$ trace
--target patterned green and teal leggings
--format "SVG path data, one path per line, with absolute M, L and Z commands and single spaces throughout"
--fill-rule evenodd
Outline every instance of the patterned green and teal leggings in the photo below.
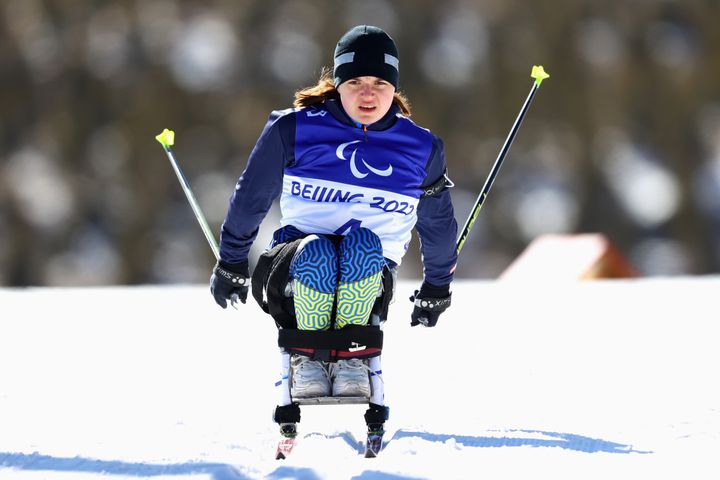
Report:
M 373 305 L 379 291 L 384 261 L 380 239 L 371 230 L 358 227 L 342 238 L 336 248 L 332 240 L 322 235 L 310 235 L 301 242 L 290 267 L 297 324 L 299 330 L 326 330 L 330 328 L 334 304 L 337 299 L 335 322 L 335 328 L 340 329 L 347 325 L 366 325 Z

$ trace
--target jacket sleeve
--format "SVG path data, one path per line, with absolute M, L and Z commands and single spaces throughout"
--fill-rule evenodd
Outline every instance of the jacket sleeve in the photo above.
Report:
M 437 194 L 421 198 L 418 205 L 416 229 L 420 240 L 420 247 L 424 273 L 424 281 L 436 286 L 443 286 L 448 285 L 452 282 L 457 260 L 456 248 L 457 226 L 449 189 L 446 187 Z M 432 153 L 426 169 L 428 173 L 423 187 L 435 184 L 442 176 L 446 175 L 446 166 L 443 143 L 439 138 L 434 137 Z
M 230 200 L 227 214 L 221 227 L 220 240 L 220 260 L 226 263 L 234 264 L 247 260 L 250 248 L 257 235 L 261 223 L 271 207 L 273 202 L 282 192 L 284 167 L 293 161 L 295 126 L 295 117 L 293 110 L 273 111 L 248 159 L 246 168 L 238 180 Z

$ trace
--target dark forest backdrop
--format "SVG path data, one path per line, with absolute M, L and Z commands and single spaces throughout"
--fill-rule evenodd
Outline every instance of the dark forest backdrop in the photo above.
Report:
M 541 88 L 461 256 L 457 278 L 494 278 L 536 237 L 545 233 L 601 232 L 611 239 L 644 275 L 708 274 L 720 271 L 720 4 L 714 0 L 554 0 L 546 3 L 515 0 L 212 1 L 154 0 L 117 1 L 1 0 L 0 13 L 0 285 L 87 285 L 207 282 L 214 259 L 155 135 L 165 127 L 177 131 L 175 153 L 217 236 L 233 186 L 271 109 L 290 107 L 293 91 L 314 82 L 322 66 L 331 64 L 335 42 L 350 26 L 366 23 L 381 26 L 395 38 L 401 53 L 401 87 L 413 103 L 413 119 L 444 138 L 458 220 L 461 226 L 531 85 L 530 67 L 541 63 L 552 76 Z M 419 254 L 415 240 L 400 272 L 403 278 L 420 278 Z M 278 223 L 274 210 L 264 225 L 252 257 L 253 261 Z

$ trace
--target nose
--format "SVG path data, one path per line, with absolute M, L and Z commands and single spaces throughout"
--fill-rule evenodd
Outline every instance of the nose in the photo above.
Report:
M 372 93 L 372 86 L 368 84 L 362 84 L 361 86 L 360 93 L 363 95 L 367 95 Z

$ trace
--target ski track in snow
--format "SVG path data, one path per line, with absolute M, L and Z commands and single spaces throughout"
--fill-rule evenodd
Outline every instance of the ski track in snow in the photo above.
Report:
M 288 460 L 273 460 L 279 431 L 270 416 L 279 396 L 274 386 L 280 365 L 274 324 L 253 303 L 222 311 L 214 303 L 206 286 L 0 289 L 0 480 L 148 478 L 154 480 L 328 479 L 603 478 L 720 478 L 720 398 L 715 297 L 720 286 L 720 277 L 712 276 L 546 284 L 483 281 L 454 283 L 453 304 L 434 329 L 409 327 L 410 302 L 406 300 L 417 283 L 400 282 L 385 330 L 383 366 L 387 403 L 390 407 L 385 448 L 377 459 L 362 459 L 365 405 L 303 406 L 298 445 Z

